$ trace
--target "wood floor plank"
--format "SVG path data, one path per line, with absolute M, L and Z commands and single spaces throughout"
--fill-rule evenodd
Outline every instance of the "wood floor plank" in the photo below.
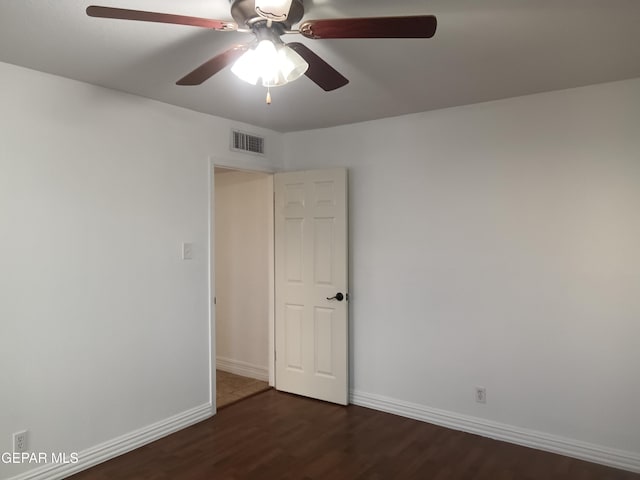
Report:
M 343 407 L 270 390 L 225 408 L 212 418 L 71 477 L 72 480 L 132 479 L 159 480 L 388 480 L 640 480 L 640 475 L 452 430 L 356 406 Z

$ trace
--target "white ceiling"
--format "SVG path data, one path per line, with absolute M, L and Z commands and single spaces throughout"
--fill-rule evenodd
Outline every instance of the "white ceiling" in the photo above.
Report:
M 15 64 L 146 97 L 206 113 L 284 132 L 323 127 L 603 82 L 640 77 L 640 0 L 305 0 L 305 19 L 432 14 L 438 17 L 438 29 L 433 39 L 308 40 L 299 35 L 286 36 L 283 40 L 304 42 L 351 81 L 346 87 L 326 93 L 305 77 L 272 91 L 273 105 L 265 105 L 265 89 L 242 83 L 227 69 L 197 87 L 175 86 L 178 79 L 232 44 L 248 42 L 250 34 L 211 31 L 194 27 L 94 18 L 85 15 L 85 8 L 91 4 L 230 20 L 228 0 L 0 0 L 0 61 Z

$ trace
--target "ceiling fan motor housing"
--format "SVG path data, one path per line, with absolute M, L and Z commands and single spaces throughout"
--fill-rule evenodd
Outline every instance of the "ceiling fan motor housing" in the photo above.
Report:
M 231 0 L 231 14 L 238 25 L 243 26 L 250 27 L 258 21 L 262 21 L 266 20 L 255 12 L 255 0 Z M 286 29 L 290 29 L 292 25 L 299 22 L 302 18 L 304 14 L 304 6 L 302 0 L 293 0 L 291 4 L 291 8 L 288 16 L 286 20 L 282 22 L 278 22 Z

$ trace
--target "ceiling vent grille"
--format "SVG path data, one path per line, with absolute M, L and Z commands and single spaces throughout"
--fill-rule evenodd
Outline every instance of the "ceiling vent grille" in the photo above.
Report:
M 264 147 L 265 139 L 262 137 L 235 130 L 232 130 L 231 141 L 231 149 L 237 151 L 246 152 L 259 155 L 264 155 Z

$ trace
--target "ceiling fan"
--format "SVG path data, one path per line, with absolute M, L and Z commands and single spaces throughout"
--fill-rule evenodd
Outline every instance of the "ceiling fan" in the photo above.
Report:
M 199 85 L 226 67 L 233 64 L 232 71 L 243 80 L 253 84 L 261 83 L 265 87 L 279 86 L 299 78 L 303 74 L 327 92 L 347 85 L 348 80 L 304 44 L 298 42 L 284 43 L 280 37 L 286 34 L 300 34 L 309 39 L 380 38 L 430 38 L 435 34 L 437 23 L 434 15 L 394 17 L 355 18 L 308 20 L 302 23 L 293 31 L 292 26 L 300 21 L 304 15 L 303 0 L 230 0 L 233 22 L 195 17 L 90 5 L 86 10 L 87 16 L 175 24 L 201 27 L 223 32 L 235 31 L 242 32 L 251 32 L 256 36 L 255 41 L 248 45 L 238 44 L 213 57 L 179 80 L 176 85 Z M 270 104 L 270 94 L 266 101 Z

